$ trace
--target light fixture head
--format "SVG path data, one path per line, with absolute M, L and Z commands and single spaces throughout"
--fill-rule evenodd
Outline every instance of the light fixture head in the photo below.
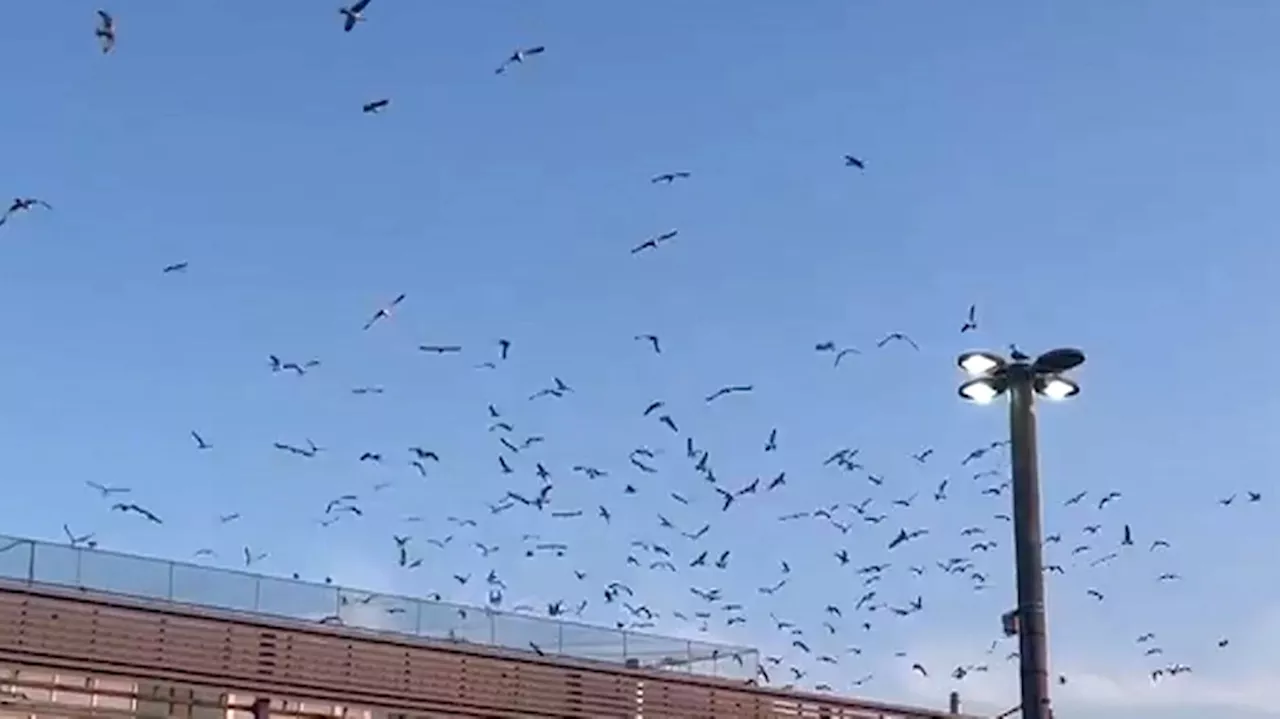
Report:
M 1074 348 L 1059 348 L 1043 353 L 1033 362 L 1033 370 L 1038 373 L 1051 374 L 1061 374 L 1069 371 L 1083 364 L 1085 360 L 1085 355 L 1081 350 Z
M 991 352 L 979 351 L 970 351 L 962 354 L 958 357 L 957 364 L 969 377 L 979 377 L 988 375 L 1005 366 L 1007 362 L 1001 357 Z
M 988 404 L 1005 391 L 1007 384 L 1002 378 L 982 376 L 971 379 L 961 384 L 958 391 L 961 397 L 977 404 Z
M 1080 389 L 1079 385 L 1070 379 L 1059 375 L 1044 375 L 1036 378 L 1035 386 L 1036 392 L 1047 399 L 1057 401 L 1069 398 L 1079 393 Z

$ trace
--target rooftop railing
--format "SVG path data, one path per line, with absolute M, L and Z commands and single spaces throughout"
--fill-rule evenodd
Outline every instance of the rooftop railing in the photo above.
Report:
M 0 578 L 24 583 L 60 586 L 176 604 L 311 621 L 389 633 L 502 647 L 570 657 L 729 678 L 752 678 L 760 661 L 757 649 L 688 640 L 481 607 L 433 601 L 297 580 L 0 535 Z

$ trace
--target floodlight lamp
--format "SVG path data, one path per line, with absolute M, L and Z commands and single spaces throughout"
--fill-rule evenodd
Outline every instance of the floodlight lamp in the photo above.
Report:
M 1081 350 L 1074 348 L 1060 348 L 1046 352 L 1038 357 L 1033 364 L 1033 368 L 1037 373 L 1052 374 L 1061 374 L 1069 371 L 1083 364 L 1085 360 L 1085 355 Z
M 957 361 L 958 366 L 970 377 L 978 377 L 990 374 L 1006 364 L 1004 359 L 989 352 L 974 351 L 961 354 Z
M 964 382 L 959 388 L 959 394 L 964 398 L 977 404 L 988 404 L 1001 394 L 1004 388 L 996 379 L 987 377 L 980 377 Z
M 1035 391 L 1046 398 L 1055 401 L 1067 399 L 1079 393 L 1080 386 L 1068 378 L 1056 375 L 1037 378 Z

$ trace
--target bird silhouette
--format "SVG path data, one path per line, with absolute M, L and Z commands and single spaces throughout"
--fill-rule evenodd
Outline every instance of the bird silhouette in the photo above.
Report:
M 116 42 L 116 23 L 114 17 L 106 11 L 100 9 L 97 10 L 98 22 L 95 32 L 95 36 L 99 41 L 102 54 L 109 54 L 114 49 Z
M 920 348 L 912 338 L 903 333 L 898 332 L 894 332 L 887 335 L 877 342 L 877 347 L 882 348 L 893 342 L 904 342 L 914 349 L 918 351 Z
M 4 225 L 14 216 L 18 214 L 28 212 L 34 208 L 38 207 L 49 210 L 53 207 L 43 200 L 36 198 L 24 198 L 15 198 L 3 214 L 0 214 L 0 226 Z
M 525 60 L 531 57 L 543 54 L 546 48 L 543 46 L 536 46 L 523 49 L 517 49 L 495 70 L 495 74 L 503 74 L 513 65 L 523 64 Z
M 672 230 L 648 239 L 631 249 L 631 254 L 637 254 L 645 250 L 657 249 L 660 245 L 673 239 L 678 235 L 678 230 Z
M 363 12 L 367 7 L 371 0 L 359 0 L 350 6 L 339 8 L 339 13 L 343 16 L 344 20 L 343 28 L 345 32 L 351 32 L 359 22 L 366 21 Z
M 662 183 L 666 184 L 670 184 L 678 179 L 687 179 L 691 177 L 691 173 L 686 171 L 681 171 L 677 172 L 665 173 L 654 176 L 651 180 L 651 183 L 656 184 Z
M 131 489 L 126 487 L 115 487 L 101 484 L 93 481 L 88 480 L 84 483 L 98 492 L 104 499 L 119 494 L 125 494 L 131 492 Z
M 163 524 L 163 521 L 155 514 L 143 507 L 139 505 L 131 503 L 117 503 L 112 506 L 112 510 L 128 513 L 133 513 L 141 516 L 154 524 Z
M 752 392 L 754 388 L 752 385 L 731 385 L 720 388 L 705 398 L 705 402 L 710 403 L 720 398 L 731 394 L 746 393 Z
M 651 346 L 655 354 L 661 354 L 661 349 L 659 337 L 651 334 L 645 334 L 641 335 L 636 335 L 634 339 L 638 341 L 644 341 L 650 343 Z
M 366 331 L 370 329 L 379 321 L 390 317 L 392 310 L 405 300 L 407 294 L 401 293 L 394 299 L 384 307 L 378 309 L 370 318 L 362 328 Z M 365 0 L 366 5 L 368 0 Z

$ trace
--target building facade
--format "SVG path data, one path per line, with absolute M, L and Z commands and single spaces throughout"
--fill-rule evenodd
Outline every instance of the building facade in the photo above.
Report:
M 447 605 L 440 613 L 472 624 L 424 628 L 424 609 L 387 611 L 412 600 L 331 587 L 333 613 L 303 617 L 297 612 L 263 612 L 265 578 L 226 572 L 256 582 L 252 609 L 177 601 L 188 589 L 178 583 L 209 585 L 182 578 L 184 572 L 219 571 L 32 542 L 11 546 L 0 537 L 0 717 L 147 717 L 185 719 L 270 719 L 336 717 L 359 719 L 479 718 L 638 719 L 817 717 L 852 719 L 931 719 L 949 714 L 821 696 L 787 693 L 750 686 L 740 674 L 754 671 L 755 653 L 745 648 L 690 643 L 654 636 L 611 632 L 530 617 L 517 617 L 529 626 L 498 628 L 515 619 L 479 608 Z M 166 592 L 112 592 L 85 582 L 51 581 L 37 569 L 43 556 L 61 557 L 70 550 L 79 553 L 71 563 L 82 581 L 89 562 L 112 562 L 117 572 L 131 561 L 162 580 Z M 343 607 L 368 607 L 385 603 L 377 617 L 412 614 L 416 632 L 361 623 L 358 611 L 343 613 Z M 506 646 L 473 638 L 506 636 Z

